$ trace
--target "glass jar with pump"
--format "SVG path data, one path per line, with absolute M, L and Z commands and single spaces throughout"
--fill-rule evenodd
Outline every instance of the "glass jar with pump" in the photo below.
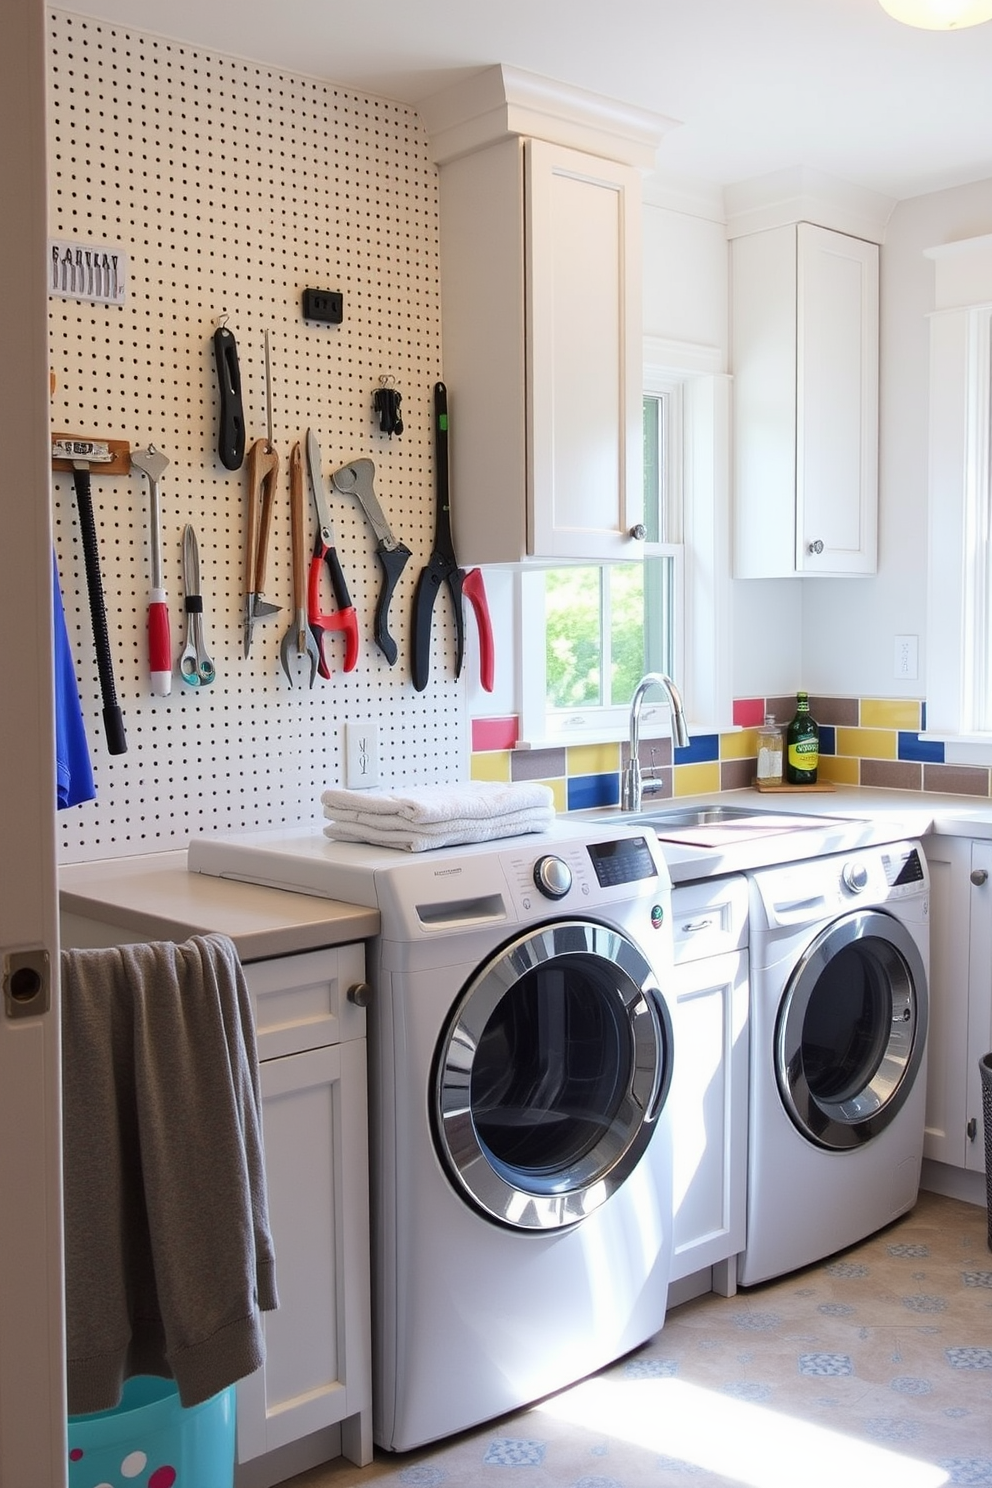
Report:
M 819 727 L 810 715 L 808 694 L 800 691 L 797 695 L 797 711 L 787 728 L 786 782 L 795 785 L 811 785 L 817 782 L 819 743 Z
M 759 785 L 780 785 L 783 781 L 783 738 L 781 729 L 776 725 L 774 715 L 766 714 L 763 725 L 757 735 L 757 757 L 756 780 Z

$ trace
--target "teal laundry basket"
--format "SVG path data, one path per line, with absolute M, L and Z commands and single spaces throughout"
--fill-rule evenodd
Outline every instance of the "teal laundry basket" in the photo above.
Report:
M 195 1407 L 183 1408 L 173 1380 L 139 1375 L 125 1382 L 120 1404 L 110 1411 L 68 1417 L 68 1488 L 233 1488 L 235 1449 L 235 1389 L 233 1385 Z

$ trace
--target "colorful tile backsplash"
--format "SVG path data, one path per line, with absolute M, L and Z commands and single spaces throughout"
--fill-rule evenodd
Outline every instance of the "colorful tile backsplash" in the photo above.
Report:
M 810 696 L 810 710 L 820 727 L 819 779 L 833 783 L 905 790 L 922 790 L 985 798 L 990 796 L 989 768 L 945 764 L 943 744 L 918 737 L 925 726 L 925 703 L 917 700 Z M 514 717 L 472 721 L 471 778 L 502 781 L 541 780 L 552 787 L 559 812 L 619 803 L 621 773 L 629 753 L 626 743 L 564 746 L 538 750 L 517 750 L 518 724 Z M 739 699 L 733 705 L 734 732 L 693 736 L 687 749 L 672 749 L 670 738 L 641 740 L 639 755 L 644 780 L 657 779 L 661 787 L 651 792 L 653 800 L 747 788 L 754 782 L 757 730 L 770 712 L 783 727 L 794 714 L 795 695 Z

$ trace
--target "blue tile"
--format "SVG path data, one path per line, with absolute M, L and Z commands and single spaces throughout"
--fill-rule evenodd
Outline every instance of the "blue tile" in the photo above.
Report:
M 675 764 L 682 765 L 715 761 L 719 759 L 719 734 L 705 734 L 692 737 L 688 746 L 684 748 L 674 748 L 673 754 Z
M 567 807 L 569 811 L 619 804 L 619 772 L 608 772 L 600 774 L 570 777 L 567 781 Z
M 833 725 L 819 725 L 819 752 L 825 755 L 836 756 L 836 731 Z
M 897 756 L 899 760 L 944 763 L 944 743 L 940 741 L 930 741 L 921 739 L 918 733 L 908 731 L 898 731 Z

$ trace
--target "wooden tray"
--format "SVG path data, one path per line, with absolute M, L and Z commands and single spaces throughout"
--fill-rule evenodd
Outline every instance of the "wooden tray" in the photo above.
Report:
M 755 789 L 762 793 L 822 793 L 833 792 L 837 789 L 833 782 L 818 782 L 814 784 L 797 785 L 785 784 L 771 784 L 755 780 L 753 784 Z

